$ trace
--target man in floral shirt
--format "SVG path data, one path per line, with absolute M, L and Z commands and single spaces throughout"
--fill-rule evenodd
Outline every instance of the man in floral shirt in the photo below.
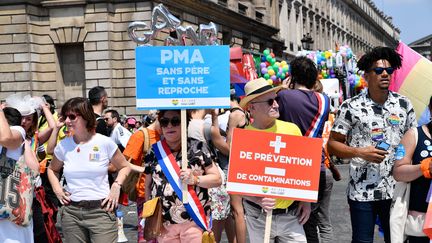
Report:
M 328 143 L 328 149 L 331 154 L 350 160 L 350 177 L 347 191 L 350 208 L 352 229 L 352 242 L 373 242 L 374 226 L 377 215 L 382 223 L 386 243 L 390 242 L 389 221 L 389 214 L 395 183 L 392 172 L 394 150 L 398 145 L 403 134 L 409 129 L 417 126 L 415 115 L 411 102 L 405 96 L 389 91 L 389 87 L 393 71 L 401 67 L 401 57 L 393 49 L 386 47 L 377 47 L 365 55 L 358 61 L 358 68 L 364 72 L 364 77 L 368 83 L 368 89 L 356 96 L 343 102 L 339 109 Z

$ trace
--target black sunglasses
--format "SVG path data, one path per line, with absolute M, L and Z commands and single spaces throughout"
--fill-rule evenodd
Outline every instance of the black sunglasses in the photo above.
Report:
M 69 120 L 74 121 L 72 120 L 78 119 L 76 118 L 80 115 L 76 114 L 66 114 L 64 117 L 64 119 L 69 118 Z
M 159 122 L 160 122 L 161 127 L 167 127 L 170 122 L 172 126 L 175 127 L 179 125 L 180 125 L 181 121 L 179 117 L 176 116 L 170 119 L 165 117 L 163 117 L 161 118 Z
M 383 68 L 381 67 L 377 67 L 372 69 L 377 75 L 382 74 L 384 70 L 388 73 L 387 74 L 391 75 L 394 71 L 394 68 L 392 67 Z
M 270 98 L 272 99 L 269 99 L 265 101 L 261 101 L 251 102 L 251 104 L 258 103 L 266 103 L 270 106 L 272 106 L 274 104 L 275 100 L 276 99 Z

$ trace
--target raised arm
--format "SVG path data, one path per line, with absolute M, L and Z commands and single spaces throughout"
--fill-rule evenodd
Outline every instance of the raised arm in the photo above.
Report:
M 56 126 L 56 122 L 50 110 L 49 105 L 50 104 L 45 103 L 42 105 L 42 110 L 47 120 L 48 126 L 48 128 L 47 128 L 42 131 L 40 131 L 38 135 L 40 144 L 44 144 L 49 139 L 51 134 L 53 130 Z
M 0 107 L 0 145 L 5 147 L 9 149 L 17 149 L 22 144 L 23 140 L 23 138 L 19 131 L 14 130 L 9 128 L 10 127 L 3 111 L 4 105 L 5 104 L 1 104 Z
M 48 140 L 46 153 L 50 155 L 52 155 L 54 152 L 55 147 L 57 144 L 58 137 L 59 131 L 63 128 L 64 124 L 65 123 L 61 120 L 63 119 L 59 119 L 56 124 Z

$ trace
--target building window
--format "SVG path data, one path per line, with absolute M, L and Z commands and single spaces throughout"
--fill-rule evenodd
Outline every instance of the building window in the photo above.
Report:
M 264 22 L 263 21 L 264 14 L 260 13 L 261 12 L 256 11 L 256 20 L 260 22 Z
M 66 85 L 70 84 L 83 83 L 85 82 L 84 56 L 84 51 L 83 44 L 81 43 L 77 45 L 58 45 L 57 48 L 60 68 L 63 79 L 63 81 Z
M 290 42 L 289 47 L 290 47 L 290 51 L 294 51 L 294 46 L 293 42 Z
M 228 31 L 224 31 L 223 33 L 222 31 L 222 39 L 223 45 L 230 45 L 231 47 L 232 33 Z
M 85 97 L 85 76 L 84 53 L 84 48 L 82 42 L 77 44 L 65 45 L 56 45 L 56 49 L 58 62 L 59 66 L 58 71 L 60 72 L 58 76 L 63 82 L 62 86 L 64 87 L 65 100 L 73 97 L 78 96 Z
M 251 42 L 250 38 L 246 37 L 243 37 L 242 40 L 242 44 L 243 42 L 242 46 L 243 48 L 248 49 L 250 48 Z
M 248 7 L 244 5 L 239 3 L 238 5 L 239 13 L 245 15 L 246 15 Z
M 227 0 L 218 0 L 218 4 L 223 6 L 227 7 Z
M 266 48 L 266 47 L 265 43 L 260 43 L 259 46 L 259 52 L 262 53 L 263 53 Z

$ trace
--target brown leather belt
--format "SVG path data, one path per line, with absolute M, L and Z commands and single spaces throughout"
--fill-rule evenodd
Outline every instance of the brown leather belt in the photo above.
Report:
M 71 200 L 70 205 L 77 207 L 83 208 L 86 209 L 91 209 L 102 208 L 102 206 L 101 205 L 103 200 L 102 199 L 100 200 L 84 200 L 76 202 L 72 201 Z

